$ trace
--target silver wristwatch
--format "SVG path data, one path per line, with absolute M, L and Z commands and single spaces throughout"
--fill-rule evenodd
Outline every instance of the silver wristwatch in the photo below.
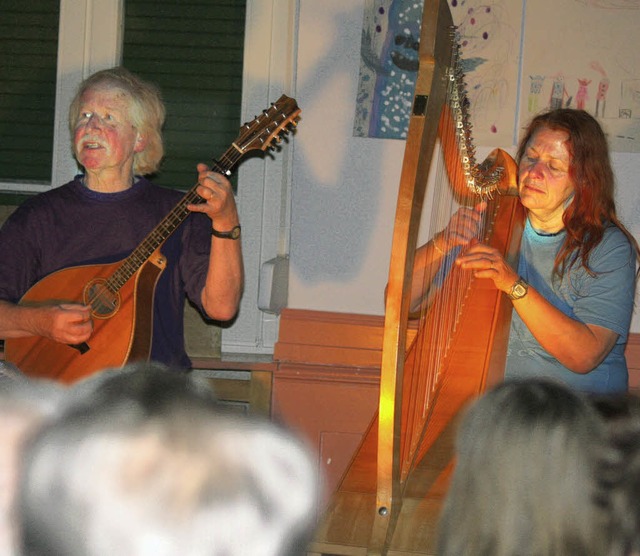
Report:
M 511 300 L 515 300 L 520 299 L 527 295 L 528 291 L 529 284 L 520 276 L 512 286 L 510 292 L 506 294 Z

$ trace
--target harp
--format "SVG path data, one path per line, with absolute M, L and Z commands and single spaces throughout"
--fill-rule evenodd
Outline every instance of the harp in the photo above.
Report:
M 515 161 L 505 152 L 497 149 L 478 165 L 470 136 L 463 79 L 455 30 L 446 0 L 424 0 L 417 81 L 401 173 L 393 237 L 385 313 L 379 406 L 378 412 L 332 500 L 310 546 L 309 554 L 352 555 L 360 554 L 402 555 L 434 553 L 439 511 L 453 464 L 453 443 L 456 419 L 464 405 L 503 377 L 512 303 L 487 280 L 473 278 L 472 274 L 446 262 L 435 281 L 430 274 L 424 285 L 425 301 L 417 320 L 410 320 L 410 294 L 423 205 L 440 207 L 434 212 L 442 214 L 441 198 L 449 198 L 452 206 L 474 206 L 481 200 L 488 202 L 478 239 L 495 247 L 515 266 L 525 214 L 517 197 Z M 432 222 L 431 229 L 438 231 L 442 223 Z M 427 189 L 431 190 L 430 202 L 425 202 Z

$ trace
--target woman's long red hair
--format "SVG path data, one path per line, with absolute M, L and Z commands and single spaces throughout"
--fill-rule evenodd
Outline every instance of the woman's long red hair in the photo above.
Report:
M 618 219 L 614 199 L 614 175 L 610 160 L 608 144 L 605 134 L 597 120 L 584 110 L 563 108 L 540 114 L 531 121 L 520 143 L 517 154 L 518 165 L 523 157 L 528 143 L 533 135 L 541 128 L 564 131 L 569 135 L 567 146 L 571 159 L 569 175 L 574 185 L 574 197 L 563 213 L 563 221 L 567 233 L 565 241 L 557 255 L 554 266 L 554 273 L 560 276 L 577 262 L 590 273 L 589 258 L 593 250 L 603 238 L 605 228 L 612 224 L 616 226 L 626 235 L 638 256 L 639 250 L 637 242 L 633 236 Z

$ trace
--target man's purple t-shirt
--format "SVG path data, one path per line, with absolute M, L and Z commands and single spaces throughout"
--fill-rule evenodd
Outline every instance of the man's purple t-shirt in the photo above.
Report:
M 126 258 L 158 223 L 171 212 L 183 196 L 181 192 L 156 186 L 144 178 L 138 178 L 132 188 L 118 193 L 101 193 L 86 189 L 79 175 L 75 180 L 25 201 L 9 218 L 0 231 L 0 299 L 16 303 L 34 283 L 55 271 L 72 266 L 115 262 Z M 161 251 L 167 259 L 167 266 L 160 276 L 155 290 L 153 333 L 151 359 L 178 368 L 189 368 L 190 362 L 185 350 L 183 317 L 185 294 L 202 311 L 200 296 L 206 278 L 210 249 L 210 219 L 201 213 L 190 214 L 162 246 Z

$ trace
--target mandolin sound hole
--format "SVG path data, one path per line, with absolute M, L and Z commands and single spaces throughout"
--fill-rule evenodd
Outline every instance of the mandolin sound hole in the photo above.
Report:
M 84 291 L 84 303 L 92 307 L 92 315 L 96 318 L 109 318 L 116 312 L 120 304 L 120 298 L 117 292 L 110 291 L 105 279 L 96 279 L 87 284 Z

